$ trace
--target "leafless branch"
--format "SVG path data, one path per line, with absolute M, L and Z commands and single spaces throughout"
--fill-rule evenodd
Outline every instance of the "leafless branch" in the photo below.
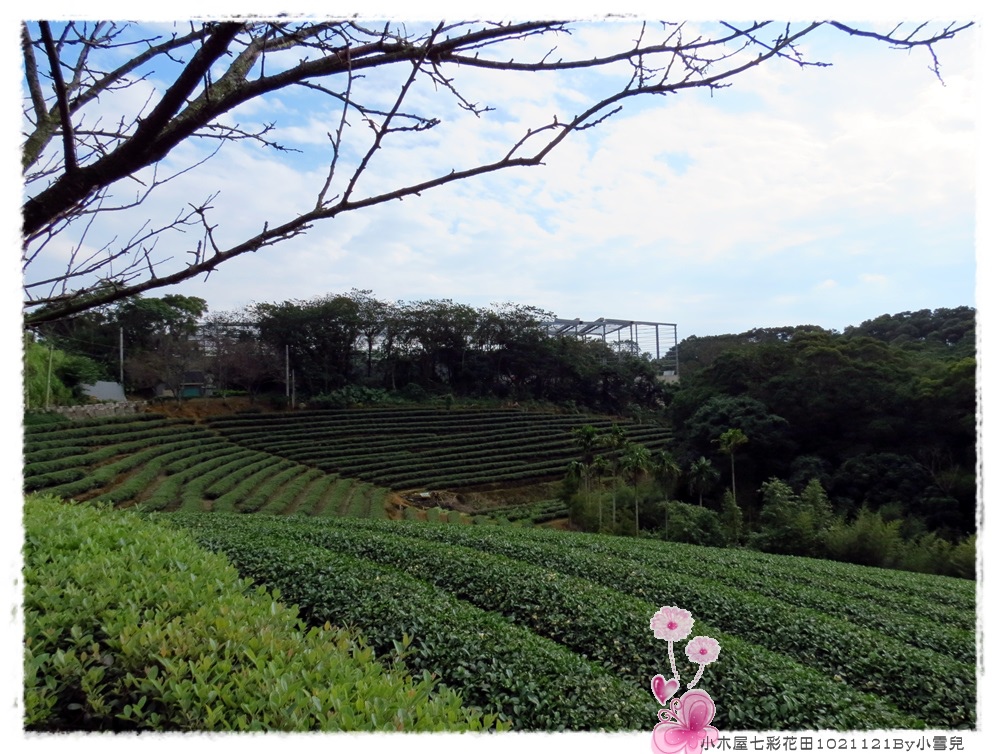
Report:
M 969 28 L 970 24 L 897 26 L 887 34 L 831 21 L 794 24 L 762 22 L 690 26 L 683 23 L 639 24 L 631 40 L 617 50 L 590 55 L 562 56 L 558 44 L 545 44 L 539 53 L 537 41 L 571 35 L 571 25 L 566 21 L 486 22 L 455 21 L 426 27 L 387 24 L 372 27 L 349 19 L 340 21 L 194 22 L 184 34 L 153 35 L 131 24 L 64 22 L 56 35 L 54 22 L 24 23 L 21 40 L 25 85 L 22 163 L 27 197 L 22 208 L 26 322 L 44 322 L 207 273 L 236 256 L 279 244 L 309 231 L 318 222 L 496 171 L 540 165 L 572 133 L 595 128 L 620 112 L 631 99 L 729 87 L 743 72 L 772 61 L 786 61 L 803 68 L 827 65 L 807 58 L 797 44 L 823 26 L 901 49 L 927 48 L 935 76 L 942 76 L 936 46 Z M 313 205 L 293 217 L 265 219 L 261 232 L 237 242 L 223 241 L 222 223 L 209 200 L 185 207 L 160 225 L 141 215 L 130 238 L 119 245 L 115 238 L 92 247 L 83 242 L 97 233 L 96 216 L 138 213 L 157 188 L 197 167 L 227 144 L 252 141 L 279 153 L 292 152 L 275 121 L 252 123 L 229 116 L 240 106 L 292 88 L 304 88 L 337 100 L 336 126 L 326 133 L 333 152 Z M 472 68 L 531 75 L 593 69 L 622 73 L 618 83 L 598 93 L 574 115 L 554 113 L 551 121 L 533 124 L 489 159 L 369 195 L 360 193 L 361 177 L 377 168 L 380 149 L 441 124 L 446 111 L 431 109 L 416 82 L 429 82 L 458 108 L 482 118 L 499 107 L 469 95 L 460 78 Z M 178 146 L 201 139 L 215 142 L 215 149 L 198 155 L 163 179 L 158 167 Z M 365 75 L 377 72 L 380 78 L 398 75 L 391 106 L 366 88 Z M 123 94 L 141 82 L 151 90 L 137 107 Z M 57 245 L 68 258 L 61 274 L 51 272 Z M 65 232 L 73 239 L 69 245 L 52 243 Z M 152 88 L 153 80 L 169 80 L 162 92 Z M 342 171 L 346 152 L 352 155 L 352 170 Z M 114 110 L 120 94 L 128 105 Z

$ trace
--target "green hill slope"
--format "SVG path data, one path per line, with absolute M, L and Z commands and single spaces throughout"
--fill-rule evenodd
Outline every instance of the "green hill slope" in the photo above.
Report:
M 558 479 L 578 453 L 570 431 L 585 424 L 609 428 L 612 422 L 605 418 L 509 410 L 382 409 L 249 414 L 210 419 L 204 422 L 149 415 L 29 427 L 25 431 L 25 492 L 38 491 L 80 500 L 103 499 L 121 506 L 138 505 L 147 510 L 226 511 L 386 517 L 390 491 L 463 490 L 529 485 Z M 624 423 L 630 439 L 656 446 L 667 444 L 670 434 L 664 427 Z M 526 518 L 551 517 L 551 510 L 539 511 Z

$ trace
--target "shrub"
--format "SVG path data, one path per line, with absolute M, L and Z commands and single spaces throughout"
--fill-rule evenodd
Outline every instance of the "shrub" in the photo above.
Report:
M 326 627 L 306 629 L 293 610 L 278 603 L 278 593 L 250 587 L 221 556 L 201 550 L 185 533 L 156 525 L 129 512 L 66 504 L 54 498 L 33 496 L 25 500 L 25 729 L 39 731 L 98 730 L 250 731 L 255 730 L 476 730 L 493 725 L 493 718 L 461 706 L 461 698 L 426 674 L 412 679 L 402 667 L 403 645 L 388 668 L 375 661 L 372 650 L 346 631 Z
M 711 510 L 706 508 L 676 501 L 672 501 L 669 505 L 668 517 L 669 523 L 668 540 L 710 546 L 723 546 L 726 540 L 718 514 Z
M 743 539 L 743 514 L 730 489 L 724 493 L 720 521 L 725 537 L 725 541 L 728 546 L 737 546 Z
M 917 572 L 945 575 L 950 573 L 950 560 L 954 548 L 952 544 L 932 533 L 928 533 L 900 544 L 895 562 L 891 564 L 894 568 Z
M 825 545 L 832 559 L 858 564 L 883 567 L 887 567 L 896 560 L 902 542 L 899 531 L 900 521 L 887 522 L 877 513 L 863 506 L 853 523 L 848 525 L 842 522 L 835 523 L 828 531 L 825 537 Z
M 29 427 L 56 424 L 68 424 L 70 420 L 64 416 L 56 412 L 32 411 L 26 411 L 24 414 L 24 426 Z
M 428 393 L 420 384 L 411 382 L 398 391 L 400 396 L 406 401 L 421 402 L 428 400 Z
M 977 574 L 976 535 L 971 535 L 954 547 L 949 563 L 951 575 L 969 579 L 975 579 Z

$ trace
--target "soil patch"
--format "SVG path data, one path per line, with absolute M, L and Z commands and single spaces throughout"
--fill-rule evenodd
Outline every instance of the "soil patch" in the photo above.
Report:
M 147 409 L 147 413 L 154 413 L 175 418 L 202 419 L 233 414 L 239 412 L 250 411 L 264 413 L 272 413 L 280 410 L 271 407 L 269 401 L 259 401 L 252 403 L 248 397 L 231 397 L 227 398 L 190 398 L 179 400 L 173 399 L 155 400 L 150 402 Z
M 514 506 L 528 504 L 557 497 L 556 485 L 550 482 L 516 486 L 495 485 L 490 489 L 462 490 L 406 491 L 399 494 L 407 505 L 425 510 L 437 507 L 474 515 L 484 510 L 496 508 L 500 506 Z

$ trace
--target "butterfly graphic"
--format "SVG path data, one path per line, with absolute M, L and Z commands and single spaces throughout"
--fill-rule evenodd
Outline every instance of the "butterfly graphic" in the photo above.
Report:
M 694 754 L 704 748 L 717 742 L 719 737 L 719 730 L 710 724 L 715 715 L 716 706 L 709 694 L 700 689 L 688 690 L 681 698 L 671 700 L 669 709 L 661 709 L 658 716 L 661 721 L 654 727 L 652 739 L 652 751 L 658 754 Z M 659 701 L 660 695 L 653 690 Z

